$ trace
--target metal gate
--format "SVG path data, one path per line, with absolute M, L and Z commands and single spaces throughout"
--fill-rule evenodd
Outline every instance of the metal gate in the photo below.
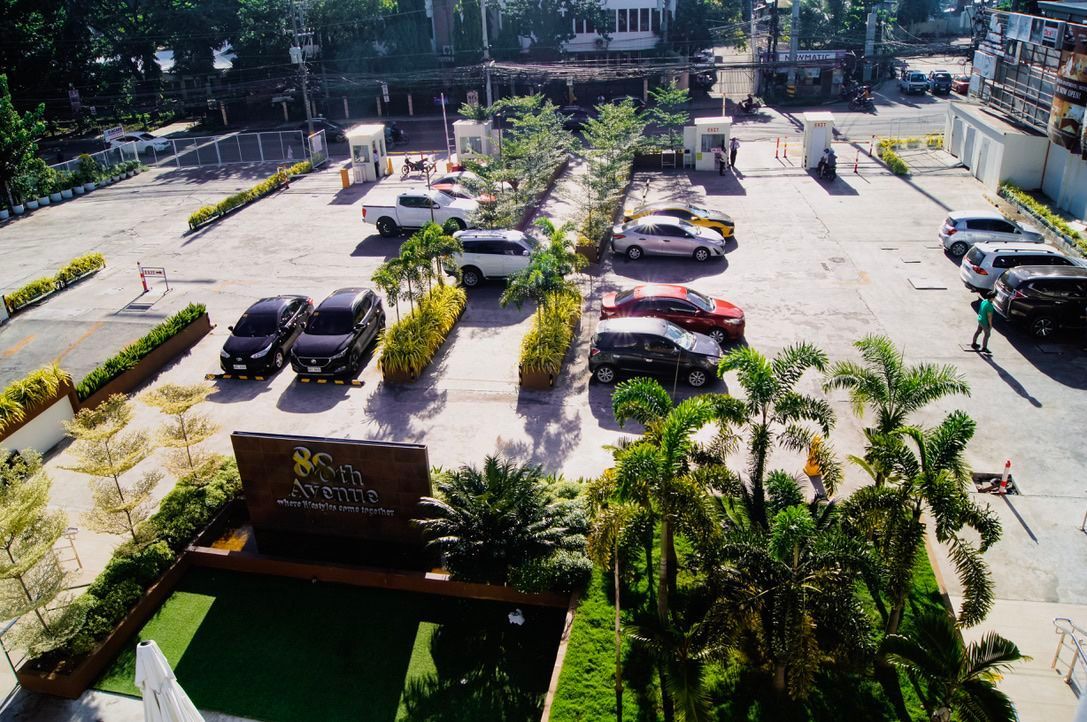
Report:
M 718 93 L 729 99 L 743 99 L 748 93 L 755 95 L 755 72 L 752 68 L 746 67 L 735 68 L 718 65 L 716 69 L 717 81 L 715 86 Z
M 246 133 L 234 133 L 223 135 L 186 138 L 161 138 L 163 142 L 148 146 L 144 153 L 143 162 L 152 165 L 183 168 L 242 163 L 294 163 L 311 158 L 311 150 L 302 130 Z M 327 145 L 324 156 L 327 160 Z
M 325 130 L 321 129 L 308 137 L 309 159 L 313 168 L 316 169 L 328 161 L 328 146 L 326 140 Z

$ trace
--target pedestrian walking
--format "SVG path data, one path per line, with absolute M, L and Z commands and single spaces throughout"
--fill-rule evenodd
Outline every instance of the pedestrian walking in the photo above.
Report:
M 992 318 L 994 310 L 992 299 L 995 294 L 991 291 L 984 293 L 978 310 L 977 320 L 978 324 L 972 339 L 971 348 L 975 349 L 979 349 L 978 343 L 977 343 L 979 335 L 982 335 L 982 343 L 980 349 L 981 353 L 991 353 L 988 348 L 988 344 L 991 332 L 992 322 Z
M 740 143 L 738 139 L 734 137 L 732 137 L 729 142 L 729 166 L 735 169 L 736 158 Z
M 721 148 L 714 148 L 713 152 L 714 152 L 715 161 L 718 167 L 719 171 L 719 175 L 723 176 L 725 168 L 725 159 L 723 151 Z

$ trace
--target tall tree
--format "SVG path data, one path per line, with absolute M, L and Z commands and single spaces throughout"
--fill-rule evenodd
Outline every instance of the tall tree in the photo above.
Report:
M 163 475 L 156 470 L 143 472 L 134 483 L 123 483 L 120 478 L 149 456 L 153 450 L 146 435 L 141 432 L 124 432 L 133 415 L 131 405 L 123 394 L 114 394 L 94 409 L 82 409 L 65 427 L 75 441 L 71 451 L 76 461 L 67 469 L 92 476 L 93 507 L 84 517 L 88 526 L 96 531 L 112 534 L 129 534 L 135 542 L 140 543 L 139 526 L 151 513 L 151 492 Z
M 891 634 L 882 641 L 881 650 L 897 666 L 904 669 L 919 689 L 922 702 L 931 722 L 949 722 L 953 717 L 964 722 L 1014 722 L 1019 719 L 1012 701 L 995 686 L 1002 674 L 1016 661 L 1031 659 L 1022 654 L 1014 643 L 993 632 L 987 633 L 978 641 L 965 645 L 951 618 L 942 611 L 932 610 L 914 621 L 912 634 L 906 635 Z
M 7 76 L 0 74 L 0 182 L 8 204 L 12 207 L 24 199 L 15 200 L 12 193 L 16 177 L 21 173 L 28 163 L 36 157 L 37 149 L 36 139 L 44 133 L 46 125 L 42 121 L 45 109 L 44 104 L 39 105 L 35 110 L 19 114 L 14 107 L 8 85 Z
M 575 37 L 574 18 L 588 20 L 603 38 L 611 27 L 608 14 L 601 0 L 509 0 L 503 4 L 503 24 L 515 30 L 518 36 L 533 38 L 532 54 L 544 58 L 554 58 L 563 54 L 563 43 Z
M 162 384 L 144 393 L 140 399 L 173 419 L 159 430 L 158 440 L 161 445 L 179 452 L 168 459 L 172 473 L 189 476 L 192 484 L 200 484 L 207 475 L 203 473 L 217 460 L 213 455 L 201 452 L 194 447 L 215 435 L 219 428 L 207 414 L 193 410 L 215 390 L 210 383 L 198 383 L 193 385 Z
M 647 109 L 647 117 L 659 130 L 662 144 L 665 150 L 681 148 L 683 140 L 682 133 L 684 128 L 690 121 L 690 113 L 685 109 L 690 100 L 688 91 L 681 88 L 673 81 L 668 84 L 649 90 L 654 103 Z

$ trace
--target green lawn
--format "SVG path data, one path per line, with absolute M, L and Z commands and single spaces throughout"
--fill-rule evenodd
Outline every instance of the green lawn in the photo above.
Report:
M 155 639 L 173 666 L 179 680 L 198 707 L 274 722 L 292 722 L 303 719 L 340 720 L 538 720 L 562 626 L 562 610 L 523 607 L 527 623 L 519 628 L 508 623 L 509 605 L 463 600 L 207 570 L 192 570 L 139 634 L 140 639 Z M 98 682 L 98 689 L 134 695 L 135 640 Z

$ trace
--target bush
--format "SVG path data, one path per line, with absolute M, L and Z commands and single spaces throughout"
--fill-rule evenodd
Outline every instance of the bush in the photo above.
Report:
M 221 216 L 236 208 L 265 196 L 287 183 L 289 176 L 289 170 L 279 169 L 271 176 L 249 189 L 230 196 L 216 204 L 203 207 L 189 216 L 188 222 L 190 229 L 194 229 L 201 224 L 213 218 Z M 308 165 L 308 161 L 294 165 L 292 169 Z
M 209 480 L 182 479 L 171 493 L 164 497 L 159 509 L 146 523 L 148 533 L 160 540 L 176 553 L 180 553 L 209 522 L 214 514 L 240 491 L 240 481 L 234 461 L 225 462 Z
M 118 353 L 101 364 L 80 381 L 77 390 L 80 400 L 85 400 L 109 382 L 132 368 L 152 351 L 180 332 L 198 318 L 206 313 L 204 304 L 189 304 L 189 305 L 153 328 L 143 337 L 125 347 Z
M 890 145 L 885 145 L 886 141 L 880 141 L 881 148 L 880 157 L 887 165 L 890 171 L 896 175 L 907 175 L 909 171 L 908 167 L 904 161 L 891 149 Z
M 74 177 L 77 184 L 84 184 L 95 181 L 100 171 L 100 166 L 89 154 L 80 154 L 79 161 Z
M 312 172 L 313 168 L 311 162 L 307 160 L 295 164 L 287 168 L 286 172 L 288 176 L 301 175 Z
M 0 433 L 10 426 L 23 420 L 27 411 L 50 399 L 55 395 L 62 384 L 70 382 L 70 375 L 54 364 L 36 370 L 13 382 L 0 391 Z
M 1071 239 L 1082 251 L 1087 252 L 1087 244 L 1082 234 L 1074 229 L 1048 206 L 1013 184 L 1005 183 L 1000 186 L 1000 195 L 1007 199 L 1019 204 L 1055 231 Z
M 546 373 L 554 375 L 560 371 L 563 358 L 573 339 L 574 329 L 581 314 L 581 296 L 575 289 L 567 292 L 556 292 L 548 295 L 540 310 L 534 318 L 534 325 L 522 340 L 520 358 L 520 365 L 523 371 Z
M 74 179 L 74 174 L 69 171 L 57 171 L 53 178 L 50 192 L 55 193 L 70 189 L 75 184 Z
M 593 570 L 593 564 L 584 553 L 565 549 L 557 551 L 549 557 L 533 560 L 513 568 L 510 574 L 510 583 L 519 591 L 527 593 L 554 592 L 568 593 L 585 587 L 591 578 Z
M 34 280 L 23 286 L 5 297 L 9 306 L 13 311 L 26 306 L 50 292 L 56 290 L 56 282 L 54 277 L 43 277 Z
M 416 377 L 430 361 L 447 336 L 466 305 L 467 297 L 463 288 L 439 285 L 435 287 L 417 302 L 414 311 L 384 331 L 379 341 L 380 351 L 379 366 L 383 373 L 404 373 Z
M 70 261 L 58 271 L 55 277 L 56 284 L 59 286 L 64 286 L 85 274 L 104 267 L 105 265 L 105 257 L 100 253 L 94 252 L 75 258 Z

